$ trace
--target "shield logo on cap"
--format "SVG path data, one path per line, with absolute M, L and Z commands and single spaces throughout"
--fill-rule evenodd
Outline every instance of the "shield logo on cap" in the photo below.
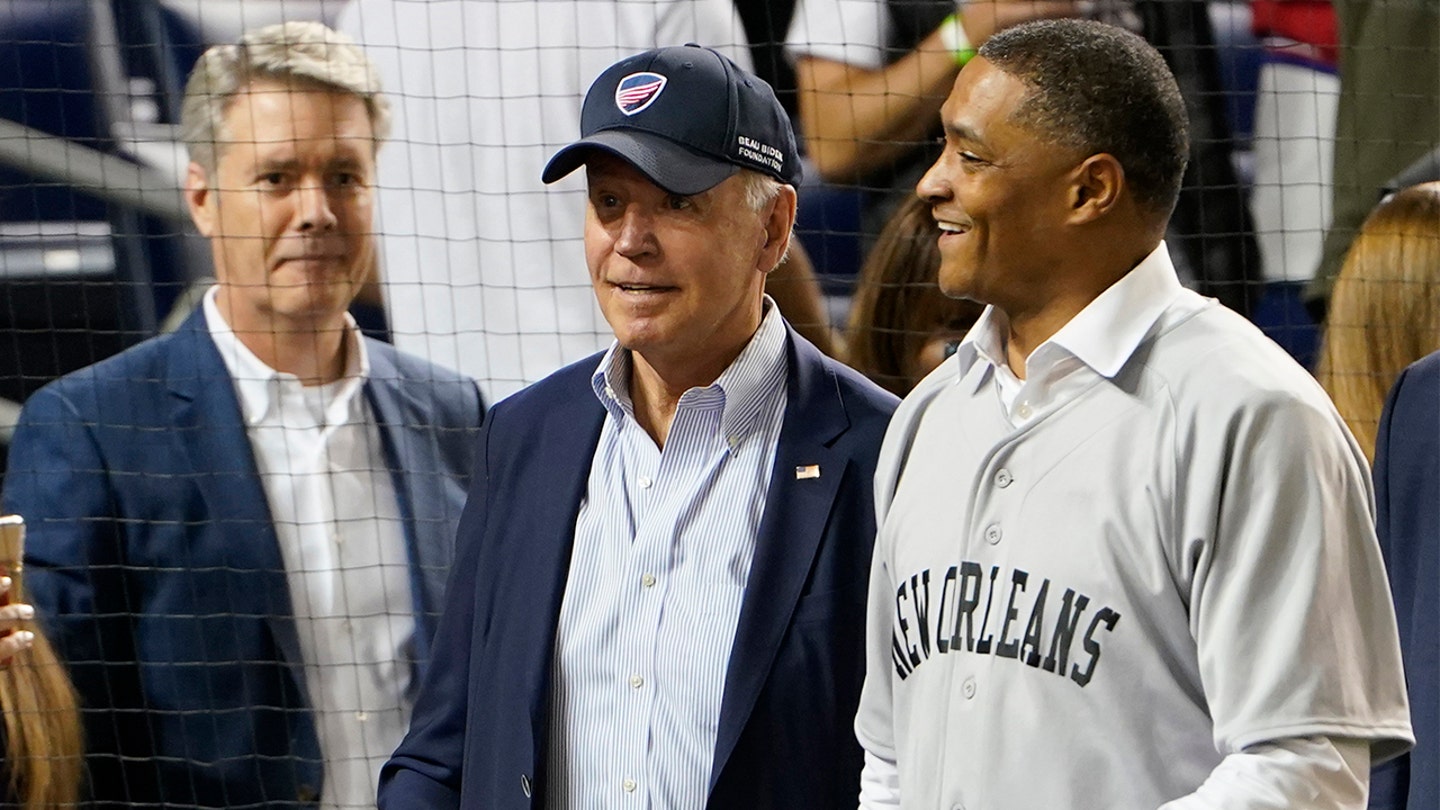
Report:
M 668 80 L 665 76 L 649 72 L 641 72 L 628 75 L 618 83 L 615 93 L 615 102 L 618 109 L 627 116 L 635 115 L 649 107 L 660 95 Z

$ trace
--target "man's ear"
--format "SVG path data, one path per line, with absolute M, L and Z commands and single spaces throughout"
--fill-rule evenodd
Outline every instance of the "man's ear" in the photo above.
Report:
M 198 231 L 207 238 L 214 236 L 216 225 L 216 202 L 206 171 L 197 163 L 191 162 L 188 167 L 185 179 L 183 193 L 190 215 Z
M 1123 167 L 1115 157 L 1106 153 L 1100 153 L 1089 157 L 1076 168 L 1072 177 L 1071 194 L 1069 201 L 1071 212 L 1071 223 L 1076 224 L 1092 222 L 1104 217 L 1116 207 L 1126 187 L 1126 179 Z
M 797 214 L 798 198 L 795 188 L 787 184 L 782 186 L 774 201 L 770 205 L 765 224 L 765 241 L 762 246 L 758 264 L 761 270 L 768 274 L 782 261 L 789 247 Z

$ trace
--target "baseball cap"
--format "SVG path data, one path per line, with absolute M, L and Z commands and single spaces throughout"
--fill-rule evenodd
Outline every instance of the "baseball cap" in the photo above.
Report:
M 541 180 L 550 184 L 579 168 L 596 151 L 607 152 L 626 160 L 658 186 L 677 195 L 699 194 L 746 167 L 796 186 L 802 173 L 793 128 L 770 85 L 712 49 L 691 44 L 651 50 L 625 59 L 605 70 L 589 88 L 581 112 L 581 138 L 558 151 L 545 167 Z

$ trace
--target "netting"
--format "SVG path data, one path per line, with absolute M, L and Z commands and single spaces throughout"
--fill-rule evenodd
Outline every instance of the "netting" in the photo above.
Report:
M 256 783 L 312 788 L 325 733 L 307 724 L 303 686 L 259 682 L 287 677 L 283 655 L 253 660 L 238 681 L 220 675 L 227 654 L 314 651 L 316 639 L 242 643 L 294 614 L 229 592 L 236 569 L 266 580 L 285 604 L 308 586 L 284 581 L 305 565 L 278 553 L 248 560 L 184 541 L 207 532 L 276 544 L 263 510 L 242 514 L 212 500 L 267 498 L 282 541 L 321 549 L 352 530 L 324 530 L 352 520 L 377 548 L 422 524 L 444 536 L 459 515 L 467 457 L 446 448 L 474 431 L 473 391 L 442 368 L 473 378 L 490 403 L 610 345 L 611 334 L 595 303 L 584 255 L 584 173 L 547 186 L 539 178 L 548 157 L 579 134 L 580 102 L 592 79 L 618 58 L 658 45 L 697 42 L 717 48 L 770 82 L 793 117 L 807 156 L 796 230 L 799 248 L 769 290 L 803 334 L 901 395 L 954 348 L 981 308 L 938 293 L 933 223 L 914 188 L 937 154 L 938 112 L 955 74 L 915 56 L 954 43 L 936 34 L 957 6 L 942 0 L 0 0 L 0 439 L 7 447 L 24 404 L 51 382 L 164 334 L 192 333 L 218 260 L 182 190 L 191 169 L 179 129 L 186 80 L 204 49 L 281 20 L 320 20 L 354 38 L 377 68 L 394 121 L 373 178 L 375 257 L 350 311 L 366 334 L 436 365 L 423 367 L 373 348 L 366 371 L 432 391 L 433 410 L 396 405 L 394 425 L 372 419 L 349 457 L 336 450 L 328 426 L 355 423 L 344 392 L 329 389 L 313 407 L 311 455 L 300 461 L 284 439 L 273 457 L 237 441 L 226 466 L 195 471 L 164 456 L 212 441 L 208 417 L 177 424 L 126 385 L 193 397 L 150 355 L 108 366 L 99 387 L 60 389 L 27 414 L 53 445 L 2 466 L 7 507 L 24 507 L 37 536 L 68 545 L 55 552 L 50 576 L 82 582 L 61 646 L 82 688 L 120 696 L 90 741 L 109 748 L 117 781 L 135 759 L 157 760 L 133 795 L 159 797 L 184 769 L 160 752 L 164 734 L 198 734 L 206 777 L 192 774 L 181 802 L 198 802 L 250 753 L 227 746 L 211 713 L 153 703 L 157 681 L 205 677 L 174 692 L 235 691 L 226 711 L 255 714 L 241 696 L 264 693 L 277 731 L 252 728 L 271 760 L 238 768 Z M 1126 24 L 1157 47 L 1178 79 L 1190 115 L 1190 163 L 1166 239 L 1183 282 L 1244 314 L 1320 378 L 1369 452 L 1384 395 L 1401 367 L 1440 347 L 1440 186 L 1387 195 L 1440 177 L 1440 8 L 1434 2 L 1099 0 L 1072 9 Z M 134 647 L 147 621 L 204 647 L 208 634 L 242 639 L 232 651 L 163 658 Z M 434 614 L 424 585 L 444 581 L 444 554 L 400 585 L 382 586 Z M 167 570 L 203 570 L 169 606 L 152 601 Z M 336 597 L 303 624 L 328 638 L 349 603 Z M 264 423 L 242 390 L 230 398 L 238 437 Z M 381 469 L 398 483 L 335 482 L 334 474 Z M 157 525 L 174 534 L 178 560 L 158 557 Z M 413 656 L 407 633 L 385 625 L 385 645 Z M 292 485 L 313 494 L 288 510 L 272 502 Z M 304 481 L 259 484 L 271 462 Z M 315 566 L 342 579 L 345 566 L 331 548 Z M 137 518 L 136 498 L 174 506 Z M 190 378 L 203 389 L 229 384 L 218 374 Z M 121 467 L 106 443 L 129 447 Z M 337 510 L 340 487 L 358 487 Z

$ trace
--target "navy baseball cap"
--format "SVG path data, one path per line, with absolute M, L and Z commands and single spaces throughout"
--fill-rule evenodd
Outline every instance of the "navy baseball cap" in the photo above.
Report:
M 581 114 L 581 139 L 559 150 L 541 173 L 544 183 L 553 183 L 579 168 L 596 151 L 609 153 L 626 160 L 658 186 L 674 194 L 687 195 L 705 192 L 743 168 L 755 170 L 788 184 L 798 185 L 802 173 L 792 124 L 768 83 L 736 66 L 731 60 L 709 48 L 693 44 L 651 50 L 625 59 L 605 70 L 588 90 Z

